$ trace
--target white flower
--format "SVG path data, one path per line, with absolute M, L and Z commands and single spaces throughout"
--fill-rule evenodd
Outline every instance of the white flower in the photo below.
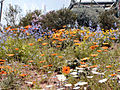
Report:
M 66 79 L 66 77 L 64 75 L 60 74 L 55 76 L 57 77 L 59 81 L 65 81 Z
M 75 86 L 81 85 L 80 86 L 88 84 L 88 82 L 81 82 L 81 81 L 75 84 Z
M 103 83 L 107 81 L 109 79 L 106 78 L 98 81 L 99 83 Z
M 84 68 L 82 68 L 76 67 L 76 69 L 80 70 L 84 70 Z
M 73 86 L 71 85 L 73 84 L 67 84 L 64 86 L 69 87 Z
M 87 78 L 93 78 L 93 76 L 87 76 Z
M 50 88 L 54 85 L 48 85 L 45 87 Z
M 72 77 L 76 78 L 79 76 L 75 75 Z
M 75 87 L 73 89 L 77 90 L 81 87 Z
M 104 73 L 97 72 L 95 71 L 90 71 L 94 74 L 100 75 L 104 75 Z
M 77 75 L 77 72 L 72 72 L 69 74 L 73 75 Z

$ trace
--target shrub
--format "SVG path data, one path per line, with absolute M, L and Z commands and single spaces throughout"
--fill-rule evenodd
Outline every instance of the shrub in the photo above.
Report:
M 45 30 L 45 28 L 54 29 L 59 29 L 63 28 L 64 25 L 71 24 L 71 25 L 75 23 L 77 15 L 76 17 L 76 14 L 75 14 L 71 11 L 70 10 L 65 8 L 66 9 L 61 9 L 57 11 L 51 11 L 46 14 L 47 15 L 42 15 L 40 19 L 41 25 Z
M 101 28 L 105 29 L 105 30 L 113 28 L 116 29 L 117 26 L 113 24 L 116 24 L 114 23 L 118 24 L 118 20 L 115 16 L 116 12 L 115 10 L 107 10 L 109 11 L 105 11 L 99 15 L 99 21 Z
M 33 24 L 31 23 L 35 21 L 32 20 L 35 20 L 37 16 L 38 18 L 41 14 L 41 11 L 39 10 L 34 10 L 33 12 L 29 11 L 25 16 L 26 17 L 22 17 L 22 20 L 21 18 L 19 25 L 21 26 L 25 26 Z
M 83 26 L 87 26 L 88 28 L 90 20 L 92 22 L 92 26 L 95 27 L 97 26 L 98 22 L 98 17 L 100 12 L 104 10 L 102 8 L 98 8 L 100 9 L 93 7 L 95 8 L 89 7 L 90 8 L 83 6 L 79 6 L 81 7 L 73 8 L 72 11 L 78 15 L 77 20 L 79 25 Z

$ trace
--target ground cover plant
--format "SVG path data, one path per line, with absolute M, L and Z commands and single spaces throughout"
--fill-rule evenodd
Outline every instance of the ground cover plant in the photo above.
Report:
M 57 90 L 111 90 L 116 90 L 120 88 L 120 67 L 119 69 L 120 63 L 120 34 L 119 29 L 115 30 L 111 29 L 104 32 L 104 30 L 98 30 L 94 32 L 89 30 L 89 28 L 79 28 L 81 29 L 70 28 L 67 26 L 63 26 L 63 29 L 58 30 L 54 29 L 50 30 L 47 32 L 38 27 L 28 25 L 24 27 L 20 28 L 12 28 L 11 26 L 6 28 L 2 31 L 2 34 L 0 42 L 0 78 L 0 88 L 3 89 L 34 89 Z

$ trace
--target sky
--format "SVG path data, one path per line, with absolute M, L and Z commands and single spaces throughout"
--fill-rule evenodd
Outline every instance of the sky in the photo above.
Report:
M 46 12 L 53 10 L 58 10 L 62 8 L 64 7 L 62 6 L 67 7 L 68 7 L 70 3 L 70 0 L 4 0 L 3 5 L 3 9 L 2 22 L 6 22 L 3 20 L 4 12 L 8 7 L 9 4 L 15 5 L 19 5 L 22 10 L 23 17 L 25 15 L 27 11 L 31 10 L 32 11 L 36 9 L 40 9 L 39 10 L 43 9 L 43 6 L 46 6 Z

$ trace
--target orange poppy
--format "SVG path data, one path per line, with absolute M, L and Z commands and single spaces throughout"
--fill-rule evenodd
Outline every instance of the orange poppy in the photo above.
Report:
M 47 45 L 49 43 L 42 43 L 43 46 Z
M 32 60 L 28 61 L 28 62 L 32 63 L 34 61 Z
M 70 67 L 66 66 L 65 65 L 62 69 L 62 72 L 66 74 L 69 74 L 70 72 Z
M 5 63 L 4 62 L 0 62 L 1 65 Z
M 80 64 L 86 64 L 86 62 L 80 62 Z
M 0 59 L 0 62 L 5 62 L 7 60 L 4 60 Z
M 97 65 L 92 65 L 94 66 L 90 66 L 90 68 L 94 68 L 99 66 Z
M 110 39 L 114 40 L 117 38 L 114 37 Z
M 43 68 L 49 67 L 48 66 L 48 65 L 44 65 Z
M 11 69 L 13 68 L 9 66 L 5 66 L 7 67 L 6 68 Z
M 47 62 L 45 60 L 43 61 L 38 62 L 40 63 Z
M 34 43 L 30 43 L 27 45 L 32 46 L 34 45 Z
M 112 74 L 109 76 L 113 76 L 111 77 L 118 75 L 116 74 Z
M 81 42 L 78 40 L 74 40 L 74 42 L 79 43 L 77 42 Z
M 19 48 L 15 48 L 15 50 L 19 50 Z
M 24 67 L 28 67 L 30 65 L 23 65 Z
M 60 45 L 55 46 L 58 48 L 62 46 Z
M 7 72 L 3 71 L 1 71 L 0 74 L 5 74 L 6 76 Z
M 103 47 L 101 48 L 103 49 L 107 49 L 109 48 L 105 46 Z
M 98 42 L 93 42 L 94 45 L 98 44 L 96 43 Z
M 44 56 L 46 54 L 41 54 L 41 56 Z
M 53 54 L 51 54 L 51 56 L 55 56 L 59 54 L 55 53 Z
M 109 65 L 107 66 L 105 67 L 107 68 L 111 68 L 113 66 Z
M 14 56 L 14 54 L 5 54 L 8 56 Z
M 99 47 L 99 45 L 95 45 L 95 47 Z
M 27 76 L 27 74 L 20 74 L 19 76 L 23 77 Z
M 97 50 L 97 52 L 102 52 L 102 50 Z
M 91 46 L 90 49 L 93 49 L 91 50 L 95 49 L 95 46 Z
M 94 57 L 98 56 L 98 54 L 91 54 L 92 57 Z
M 63 58 L 63 56 L 58 56 L 58 58 Z
M 67 26 L 65 25 L 62 27 L 65 28 Z
M 52 65 L 48 65 L 48 67 L 54 66 Z
M 109 50 L 104 50 L 104 52 L 107 52 Z
M 82 44 L 80 43 L 74 43 L 74 45 L 78 45 L 78 46 Z

